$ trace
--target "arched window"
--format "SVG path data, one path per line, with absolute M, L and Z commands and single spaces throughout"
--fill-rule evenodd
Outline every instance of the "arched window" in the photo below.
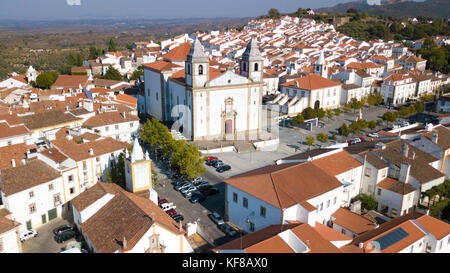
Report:
M 258 68 L 258 63 L 255 63 L 254 66 L 254 71 L 258 71 L 259 67 Z
M 187 67 L 187 74 L 189 74 L 190 76 L 191 72 L 191 64 L 188 64 Z
M 199 75 L 203 75 L 203 65 L 199 65 L 198 69 L 199 71 Z

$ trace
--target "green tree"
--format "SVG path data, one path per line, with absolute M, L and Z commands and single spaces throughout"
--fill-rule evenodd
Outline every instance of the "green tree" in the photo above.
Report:
M 316 118 L 317 116 L 317 111 L 316 111 L 310 107 L 305 108 L 302 112 L 302 114 L 305 120 L 310 120 L 308 119 Z
M 314 137 L 310 136 L 307 136 L 306 139 L 306 144 L 310 147 L 315 141 Z
M 344 112 L 348 113 L 350 111 L 351 107 L 352 106 L 348 103 L 346 103 L 343 107 Z
M 348 126 L 344 123 L 338 130 L 340 134 L 347 137 L 350 133 L 350 130 Z
M 117 81 L 123 80 L 123 78 L 119 71 L 113 67 L 111 66 L 110 65 L 107 71 L 104 76 L 104 79 L 115 80 L 119 80 Z
M 375 210 L 376 209 L 378 204 L 374 197 L 371 195 L 362 194 L 361 197 L 361 207 L 369 211 L 371 210 Z
M 174 152 L 170 160 L 171 164 L 176 164 L 179 168 L 179 172 L 183 175 L 188 178 L 192 178 L 200 176 L 206 172 L 204 165 L 204 159 L 202 154 L 194 145 L 190 144 L 184 144 L 186 145 L 179 146 Z
M 92 59 L 96 59 L 100 56 L 102 52 L 100 48 L 97 48 L 93 46 L 89 47 L 89 55 L 88 57 L 91 61 Z
M 336 116 L 340 116 L 341 112 L 341 111 L 339 108 L 335 110 L 335 114 Z
M 359 126 L 360 129 L 363 130 L 367 128 L 368 126 L 368 122 L 364 119 L 359 119 L 357 122 Z
M 396 115 L 393 113 L 389 111 L 387 112 L 386 112 L 382 115 L 382 119 L 388 123 L 390 122 L 394 122 L 396 119 Z
M 410 111 L 409 107 L 403 106 L 402 108 L 401 106 L 398 112 L 398 113 L 400 116 L 405 118 L 409 116 L 410 115 Z
M 359 133 L 361 129 L 360 125 L 361 124 L 355 121 L 351 123 L 349 127 L 350 130 L 354 133 Z
M 422 102 L 417 102 L 414 106 L 417 113 L 420 113 L 424 111 L 424 107 Z
M 125 189 L 126 185 L 125 170 L 125 156 L 123 151 L 118 157 L 116 162 L 113 158 L 110 162 L 110 167 L 106 174 L 106 179 L 108 183 L 114 183 Z
M 113 39 L 110 39 L 108 47 L 108 51 L 111 52 L 113 52 L 117 50 L 116 45 Z
M 318 138 L 316 139 L 323 142 L 327 142 L 329 137 L 327 134 L 323 133 L 319 133 L 316 138 Z
M 333 111 L 331 109 L 329 109 L 327 110 L 326 111 L 327 116 L 329 119 L 333 117 Z
M 35 84 L 36 84 L 36 87 L 38 87 L 42 89 L 49 89 L 54 83 L 58 77 L 58 73 L 57 73 L 53 71 L 46 71 L 48 72 L 41 73 L 41 74 L 37 76 Z
M 140 77 L 144 75 L 142 70 L 135 70 L 130 78 L 130 80 L 140 80 Z
M 322 108 L 318 108 L 317 110 L 316 108 L 316 117 L 320 118 L 318 119 L 323 119 L 325 117 L 326 113 Z
M 293 122 L 299 124 L 303 124 L 304 122 L 304 118 L 302 114 L 300 113 L 292 119 Z
M 373 130 L 374 129 L 376 128 L 376 124 L 377 125 L 375 120 L 372 120 L 368 122 L 368 127 Z
M 273 19 L 279 19 L 281 16 L 280 12 L 276 9 L 275 8 L 271 8 L 268 12 L 268 16 Z

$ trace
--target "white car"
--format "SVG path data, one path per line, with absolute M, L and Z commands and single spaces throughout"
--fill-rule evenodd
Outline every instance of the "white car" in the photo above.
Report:
M 378 133 L 369 133 L 368 136 L 370 137 L 374 137 L 375 138 L 379 137 Z
M 22 233 L 21 232 L 20 238 L 21 242 L 25 242 L 24 241 L 34 237 L 38 236 L 38 232 L 34 230 L 28 230 L 26 231 Z
M 197 182 L 198 182 L 202 181 L 202 176 L 201 178 L 200 176 L 195 178 L 190 182 L 193 183 L 195 184 Z

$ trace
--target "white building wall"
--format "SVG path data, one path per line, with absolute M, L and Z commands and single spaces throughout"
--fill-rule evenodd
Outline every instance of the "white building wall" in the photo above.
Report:
M 0 234 L 0 240 L 2 241 L 3 245 L 3 249 L 0 253 L 20 253 L 19 241 L 18 238 L 19 234 L 18 233 L 18 229 L 14 228 L 4 233 Z
M 78 213 L 77 217 L 76 217 L 79 222 L 75 221 L 77 223 L 82 223 L 86 221 L 111 200 L 114 196 L 114 195 L 107 193 L 106 194 L 90 205 Z M 75 216 L 74 219 L 75 220 Z
M 48 211 L 55 208 L 54 197 L 55 194 L 59 194 L 62 205 L 64 199 L 63 194 L 62 181 L 60 176 L 58 178 L 42 184 L 32 187 L 20 192 L 7 196 L 2 193 L 2 199 L 5 204 L 5 208 L 11 212 L 13 220 L 14 220 L 22 224 L 20 227 L 21 230 L 27 230 L 26 222 L 31 220 L 32 228 L 36 228 L 42 225 L 42 215 L 46 214 L 46 222 L 48 222 Z M 30 205 L 34 203 L 35 205 L 35 212 L 30 213 Z M 61 215 L 61 205 L 57 205 L 57 215 Z M 49 184 L 53 184 L 53 190 L 49 190 Z M 33 198 L 28 194 L 33 190 Z
M 255 231 L 273 224 L 282 224 L 282 217 L 281 210 L 259 199 L 236 188 L 226 184 L 227 188 L 227 194 L 226 198 L 228 206 L 228 213 L 229 221 L 241 228 L 246 232 L 251 232 L 249 224 L 246 221 L 247 218 L 255 224 Z M 260 207 L 262 206 L 266 208 L 266 218 L 260 216 Z M 244 196 L 248 201 L 248 208 L 243 207 L 243 200 Z M 238 197 L 237 202 L 233 202 L 233 193 L 237 193 Z
M 129 122 L 125 122 L 114 124 L 104 125 L 97 127 L 92 128 L 95 132 L 97 134 L 103 137 L 110 137 L 117 140 L 125 142 L 131 142 L 132 140 L 132 135 L 136 134 L 139 130 L 140 125 L 138 121 L 131 121 Z M 118 126 L 117 130 L 116 126 Z
M 161 77 L 160 73 L 155 72 L 148 69 L 144 69 L 144 78 L 145 94 L 147 109 L 147 114 L 151 115 L 155 117 L 160 120 L 162 119 L 162 113 L 163 109 L 161 107 Z
M 343 187 L 339 187 L 335 189 L 321 195 L 308 200 L 306 201 L 317 208 L 315 215 L 315 221 L 320 223 L 325 224 L 331 219 L 331 215 L 339 208 L 343 205 Z M 329 206 L 328 204 L 329 201 Z
M 141 239 L 133 248 L 129 253 L 144 253 L 150 246 L 150 237 L 154 234 L 159 234 L 159 243 L 166 246 L 165 253 L 192 253 L 193 249 L 192 248 L 187 241 L 184 236 L 175 234 L 160 226 L 155 223 L 144 235 Z
M 247 130 L 247 119 L 248 97 L 248 87 L 232 89 L 215 90 L 210 92 L 210 105 L 209 109 L 210 125 L 210 135 L 220 135 L 222 132 L 222 119 L 221 115 L 224 110 L 225 112 L 225 101 L 228 97 L 233 99 L 233 109 L 237 112 L 236 121 L 235 127 L 238 132 Z

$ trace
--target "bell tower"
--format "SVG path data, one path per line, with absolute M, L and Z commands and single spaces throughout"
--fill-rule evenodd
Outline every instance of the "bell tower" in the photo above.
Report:
M 158 199 L 157 194 L 152 188 L 152 184 L 151 159 L 146 151 L 145 156 L 142 149 L 137 138 L 135 138 L 131 155 L 128 154 L 128 150 L 126 150 L 125 161 L 125 168 L 126 188 L 128 191 L 133 193 L 146 191 L 146 190 L 150 191 L 150 199 L 156 203 Z M 156 193 L 156 199 L 154 198 Z
M 324 55 L 323 51 L 321 51 L 320 55 L 317 62 L 314 65 L 314 74 L 318 75 L 325 78 L 328 78 L 328 75 L 327 66 L 325 62 Z
M 189 53 L 188 54 L 187 59 L 185 63 L 186 83 L 188 86 L 197 87 L 204 87 L 209 78 L 209 60 L 206 55 L 203 47 L 198 39 L 196 38 L 192 45 Z
M 263 78 L 263 60 L 255 39 L 253 37 L 247 45 L 246 49 L 243 54 L 242 58 L 240 62 L 240 75 L 247 77 L 254 82 L 262 82 Z

